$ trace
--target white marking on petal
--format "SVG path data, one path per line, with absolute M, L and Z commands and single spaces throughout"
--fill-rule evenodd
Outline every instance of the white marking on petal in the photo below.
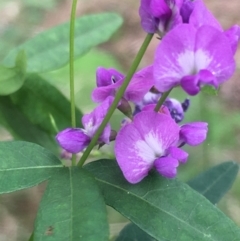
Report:
M 212 57 L 206 52 L 201 49 L 198 49 L 195 53 L 195 64 L 197 72 L 202 69 L 206 69 L 208 67 L 212 60 Z
M 93 119 L 91 118 L 87 124 L 86 122 L 85 128 L 87 132 L 91 130 L 93 126 Z
M 151 163 L 153 163 L 157 156 L 158 157 L 159 157 L 163 155 L 164 151 L 162 146 L 163 146 L 154 132 L 151 132 L 144 136 L 144 139 L 146 140 L 140 140 L 136 142 L 135 147 L 135 151 L 136 151 L 138 156 L 144 161 L 150 164 Z
M 144 140 L 140 140 L 135 143 L 135 150 L 138 156 L 144 161 L 148 163 L 153 163 L 156 158 L 154 151 Z
M 185 52 L 179 54 L 177 58 L 177 61 L 179 65 L 182 69 L 182 75 L 190 75 L 194 74 L 195 70 L 194 56 L 194 52 L 190 50 L 186 50 Z
M 158 157 L 162 156 L 164 152 L 162 143 L 153 131 L 151 131 L 151 132 L 147 134 L 144 138 L 149 147 L 154 151 L 155 155 L 156 156 Z

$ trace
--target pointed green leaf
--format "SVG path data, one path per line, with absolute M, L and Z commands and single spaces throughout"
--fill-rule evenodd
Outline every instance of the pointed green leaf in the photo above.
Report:
M 210 85 L 204 85 L 201 89 L 201 91 L 205 94 L 209 95 L 216 96 L 218 95 L 219 89 L 217 89 L 214 87 Z
M 128 183 L 124 178 L 120 170 L 115 161 L 111 160 L 100 160 L 86 165 L 86 169 L 94 174 L 101 188 L 107 205 L 111 206 L 134 223 L 151 236 L 158 240 L 199 241 L 223 241 L 230 240 L 235 241 L 240 240 L 240 229 L 215 206 L 211 204 L 208 200 L 185 184 L 177 180 L 172 180 L 161 177 L 157 172 L 152 171 L 144 180 L 137 184 L 133 185 Z
M 16 107 L 26 116 L 29 121 L 43 130 L 47 133 L 54 136 L 56 135 L 56 131 L 51 121 L 51 115 L 54 120 L 58 129 L 61 130 L 71 126 L 70 102 L 54 87 L 37 74 L 29 74 L 22 88 L 18 91 L 11 95 L 11 98 Z M 82 116 L 79 110 L 76 109 L 76 117 L 79 125 Z
M 35 143 L 40 145 L 50 150 L 56 154 L 60 153 L 59 152 L 59 149 L 54 138 L 43 130 L 38 126 L 31 122 L 19 109 L 15 104 L 13 104 L 11 99 L 9 96 L 1 97 L 0 95 L 0 124 L 4 126 L 14 138 L 16 140 L 22 140 Z
M 75 241 L 79 240 L 84 241 L 107 241 L 109 236 L 108 229 L 106 207 L 103 198 L 96 182 L 93 176 L 89 174 L 86 170 L 78 168 L 63 168 L 53 177 L 49 181 L 47 188 L 41 201 L 35 225 L 34 237 L 34 241 Z
M 139 228 L 139 227 L 134 224 L 130 223 L 131 224 L 126 225 L 122 230 L 119 235 L 116 239 L 115 241 L 156 241 L 156 239 L 155 239 L 150 236 L 145 232 Z
M 28 241 L 34 241 L 34 233 L 32 233 L 32 235 L 30 237 Z
M 5 59 L 3 63 L 8 66 L 12 66 L 16 55 L 22 49 L 26 52 L 28 63 L 27 72 L 45 72 L 57 69 L 68 63 L 69 59 L 69 23 L 65 23 L 54 28 L 47 30 L 15 49 L 11 51 Z M 89 15 L 76 19 L 75 28 L 75 57 L 79 57 L 87 52 L 93 47 L 108 40 L 112 35 L 120 26 L 122 23 L 122 19 L 119 15 L 112 13 L 100 13 L 102 14 Z
M 36 185 L 50 178 L 53 173 L 62 168 L 59 160 L 51 153 L 47 150 L 35 144 L 26 142 L 18 141 L 12 142 L 0 142 L 0 194 L 7 193 L 31 187 Z
M 26 57 L 24 51 L 20 51 L 17 55 L 15 62 L 15 66 L 10 68 L 4 66 L 0 66 L 0 95 L 8 95 L 15 92 L 22 87 L 23 84 L 25 80 L 26 68 Z
M 203 195 L 210 201 L 214 204 L 218 203 L 220 200 L 224 195 L 231 187 L 233 183 L 237 176 L 239 170 L 239 166 L 237 163 L 233 162 L 226 162 L 215 166 L 204 172 L 188 182 L 189 186 L 191 187 Z

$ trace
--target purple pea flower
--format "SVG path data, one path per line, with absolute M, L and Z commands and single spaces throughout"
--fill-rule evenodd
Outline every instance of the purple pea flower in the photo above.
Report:
M 198 139 L 194 137 L 191 128 L 181 132 L 181 128 L 168 114 L 157 113 L 153 111 L 142 111 L 135 116 L 132 122 L 123 126 L 118 133 L 115 144 L 115 152 L 117 161 L 126 179 L 131 183 L 138 183 L 144 178 L 153 167 L 163 176 L 169 178 L 173 178 L 176 176 L 179 163 L 185 163 L 188 157 L 188 153 L 179 148 L 178 144 L 180 140 L 188 138 L 187 142 L 185 143 L 192 144 L 190 143 L 199 144 L 204 141 L 203 135 Z M 206 127 L 207 123 L 202 123 L 202 126 Z M 205 128 L 202 132 L 206 133 Z M 192 123 L 193 127 L 194 123 Z
M 164 35 L 164 33 L 168 31 L 177 25 L 177 24 L 182 23 L 182 19 L 180 15 L 180 8 L 182 4 L 182 0 L 141 0 L 141 2 L 139 10 L 139 16 L 140 14 L 142 28 L 148 33 L 154 33 L 159 32 L 160 36 Z
M 154 66 L 155 87 L 161 92 L 165 92 L 176 86 L 181 85 L 186 92 L 191 95 L 195 95 L 199 92 L 202 85 L 211 85 L 217 88 L 222 83 L 227 80 L 233 75 L 235 68 L 235 63 L 231 46 L 225 34 L 213 27 L 204 25 L 197 29 L 189 24 L 180 24 L 168 33 L 164 38 L 158 47 L 155 55 Z
M 105 100 L 109 96 L 114 96 L 122 84 L 124 80 L 124 75 L 117 71 L 113 69 L 106 69 L 100 66 L 97 70 L 97 88 L 94 89 L 92 93 L 92 100 L 95 102 L 101 102 Z M 123 97 L 125 100 L 130 101 L 137 102 L 141 100 L 146 93 L 150 90 L 154 83 L 153 74 L 153 66 L 148 66 L 134 74 L 131 81 L 126 90 Z
M 76 153 L 80 152 L 88 146 L 90 142 L 96 131 L 102 122 L 108 110 L 114 99 L 114 98 L 110 96 L 103 103 L 97 107 L 89 114 L 84 115 L 82 118 L 82 123 L 84 127 L 84 129 L 80 128 L 68 128 L 62 131 L 57 134 L 56 139 L 58 143 L 62 148 L 68 152 L 72 153 Z M 111 128 L 109 123 L 108 123 L 99 139 L 99 142 L 109 144 L 111 132 Z

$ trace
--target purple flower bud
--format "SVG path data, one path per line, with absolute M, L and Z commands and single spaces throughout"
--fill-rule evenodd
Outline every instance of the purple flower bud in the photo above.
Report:
M 118 110 L 122 112 L 123 114 L 131 119 L 133 115 L 131 106 L 130 105 L 128 101 L 124 98 L 121 99 L 121 103 L 118 107 Z
M 190 100 L 189 99 L 185 99 L 183 103 L 181 104 L 184 112 L 186 112 L 188 109 L 190 105 Z
M 65 150 L 71 153 L 77 153 L 81 151 L 85 148 L 87 147 L 91 140 L 90 137 L 85 134 L 83 129 L 77 128 L 69 128 L 62 131 L 57 134 L 56 139 L 59 145 Z
M 187 144 L 191 146 L 195 146 L 201 144 L 206 138 L 207 133 L 208 129 L 208 124 L 204 122 L 192 122 L 194 123 L 189 123 L 182 126 L 181 125 L 180 134 L 180 146 L 181 146 L 186 143 Z
M 168 98 L 164 103 L 164 107 L 165 105 L 168 109 L 172 117 L 176 122 L 177 123 L 181 122 L 183 120 L 184 116 L 184 110 L 182 104 L 177 100 L 172 98 Z

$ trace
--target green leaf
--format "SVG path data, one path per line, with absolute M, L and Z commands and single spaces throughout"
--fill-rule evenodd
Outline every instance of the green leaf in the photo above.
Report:
M 32 74 L 27 76 L 27 78 L 22 88 L 17 92 L 11 95 L 11 98 L 16 107 L 25 115 L 30 122 L 46 132 L 51 135 L 56 135 L 56 131 L 51 121 L 51 116 L 55 122 L 58 129 L 61 130 L 71 126 L 70 102 L 54 87 L 42 78 L 36 74 Z M 80 125 L 80 121 L 82 116 L 79 110 L 76 109 L 76 117 L 78 126 Z
M 173 180 L 161 177 L 157 172 L 153 171 L 140 183 L 133 185 L 128 183 L 124 178 L 120 170 L 115 161 L 111 160 L 100 160 L 86 165 L 86 169 L 94 174 L 102 190 L 106 204 L 114 208 L 134 223 L 151 236 L 158 240 L 197 241 L 213 241 L 240 240 L 240 229 L 215 206 L 202 196 L 187 185 L 175 179 Z
M 18 141 L 12 142 L 0 142 L 0 194 L 12 192 L 18 190 L 20 190 L 34 186 L 50 178 L 52 174 L 62 167 L 58 159 L 51 153 L 47 150 L 37 145 L 36 144 Z
M 0 96 L 0 124 L 4 126 L 14 138 L 16 140 L 24 140 L 26 141 L 35 143 L 40 145 L 50 150 L 56 154 L 60 153 L 59 152 L 59 148 L 57 147 L 55 139 L 50 135 L 43 130 L 38 126 L 34 124 L 21 112 L 17 106 L 12 103 L 12 101 L 9 96 L 3 97 Z
M 12 66 L 16 55 L 22 49 L 26 52 L 28 63 L 27 72 L 45 72 L 57 69 L 68 63 L 69 59 L 69 23 L 65 23 L 49 30 L 45 31 L 17 48 L 11 51 L 5 59 L 3 63 L 8 66 Z M 102 14 L 89 15 L 76 19 L 75 28 L 75 58 L 80 57 L 93 47 L 108 40 L 112 35 L 122 24 L 122 19 L 119 15 L 112 13 L 100 13 Z
M 146 233 L 137 226 L 134 224 L 130 223 L 124 227 L 115 241 L 155 241 L 157 240 L 153 238 Z
M 204 85 L 201 89 L 201 91 L 205 94 L 209 95 L 216 96 L 218 95 L 219 89 L 217 89 L 214 87 L 210 85 Z
M 24 51 L 21 51 L 17 54 L 15 62 L 15 67 L 13 67 L 9 68 L 4 66 L 0 66 L 0 95 L 8 95 L 15 92 L 21 88 L 25 80 L 26 68 L 26 57 Z
M 63 168 L 56 173 L 49 181 L 47 188 L 41 201 L 35 225 L 34 236 L 34 241 L 43 241 L 47 240 L 56 241 L 75 241 L 79 240 L 84 241 L 107 241 L 109 236 L 108 229 L 106 207 L 101 193 L 93 176 L 89 174 L 86 170 L 78 168 Z
M 34 233 L 32 233 L 28 241 L 34 241 Z
M 203 195 L 210 201 L 214 204 L 218 203 L 227 191 L 231 188 L 233 183 L 237 176 L 239 170 L 239 166 L 237 163 L 233 162 L 226 162 L 221 164 L 220 164 L 209 169 L 188 182 L 188 185 Z

